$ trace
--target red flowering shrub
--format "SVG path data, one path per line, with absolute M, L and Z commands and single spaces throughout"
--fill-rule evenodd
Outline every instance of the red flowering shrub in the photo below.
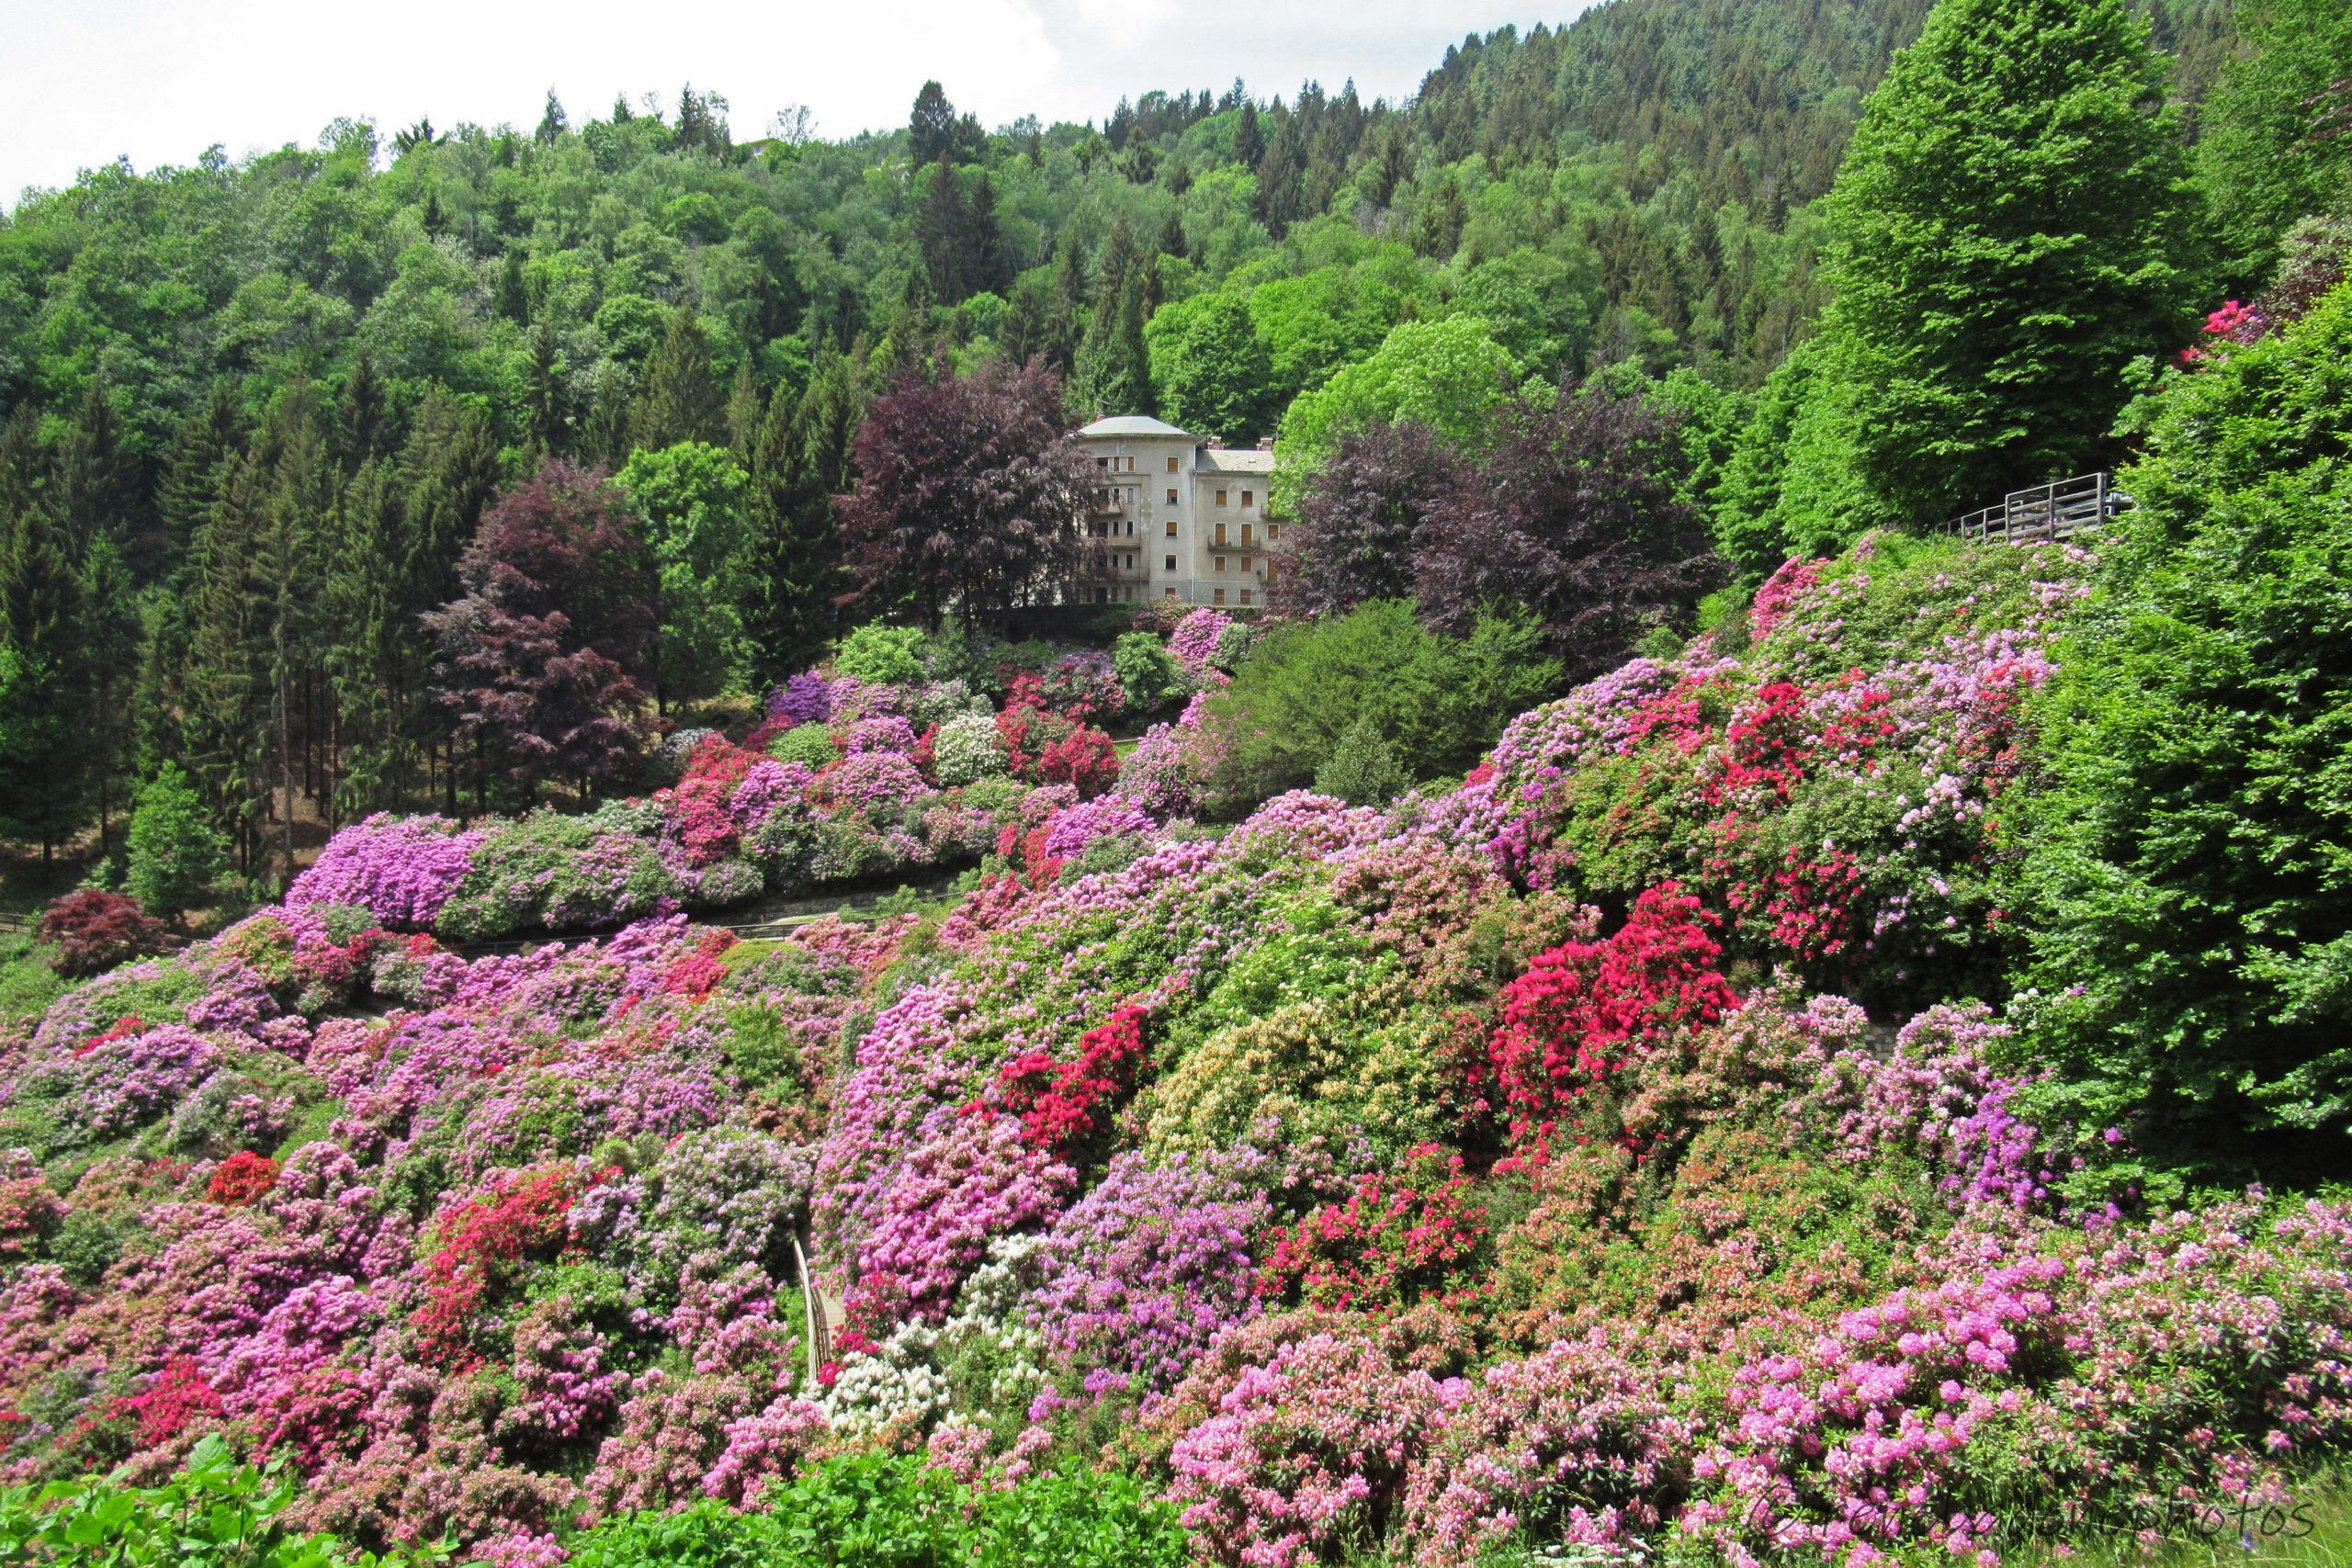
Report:
M 1364 1174 L 1345 1201 L 1321 1204 L 1291 1227 L 1276 1226 L 1270 1233 L 1257 1288 L 1261 1296 L 1343 1310 L 1395 1308 L 1445 1290 L 1475 1255 L 1487 1231 L 1487 1212 L 1473 1201 L 1474 1180 L 1464 1173 L 1461 1156 L 1425 1143 L 1408 1151 L 1399 1171 Z
M 167 945 L 164 925 L 147 914 L 135 898 L 94 888 L 80 888 L 51 902 L 46 908 L 39 929 L 39 940 L 56 950 L 51 964 L 59 974 L 74 976 L 94 975 L 140 956 L 161 952 Z
M 571 1171 L 560 1168 L 532 1176 L 500 1175 L 479 1194 L 445 1208 L 437 1224 L 438 1245 L 425 1261 L 426 1300 L 413 1318 L 428 1360 L 449 1368 L 471 1364 L 467 1330 L 494 1288 L 516 1263 L 554 1247 L 566 1235 L 566 1217 L 575 1195 Z
M 1681 1028 L 1711 1025 L 1740 1004 L 1717 966 L 1722 949 L 1703 927 L 1700 902 L 1669 881 L 1641 894 L 1624 927 L 1602 942 L 1569 942 L 1540 953 L 1503 994 L 1503 1021 L 1489 1041 L 1489 1064 L 1517 1137 L 1545 1139 L 1560 1116 L 1655 1039 Z
M 736 790 L 743 782 L 757 757 L 714 734 L 697 745 L 672 797 L 670 814 L 691 863 L 700 867 L 723 858 L 737 849 L 738 828 L 729 806 Z
M 1725 900 L 1740 922 L 1768 929 L 1771 942 L 1802 962 L 1837 956 L 1845 951 L 1852 936 L 1856 905 L 1864 882 L 1860 861 L 1850 852 L 1830 845 L 1815 861 L 1792 845 L 1783 852 L 1783 863 L 1754 880 L 1733 883 Z
M 191 1421 L 221 1416 L 223 1407 L 220 1395 L 204 1378 L 195 1359 L 185 1356 L 173 1359 L 139 1393 L 115 1398 L 102 1414 L 101 1420 L 129 1419 L 136 1422 L 141 1448 L 157 1448 L 176 1438 Z
M 1065 1154 L 1107 1131 L 1113 1110 L 1134 1091 L 1148 1055 L 1143 1036 L 1144 1010 L 1133 1006 L 1117 1009 L 1109 1021 L 1081 1035 L 1077 1060 L 1057 1065 L 1047 1053 L 1032 1050 L 1003 1065 L 998 1079 L 998 1095 L 1006 1111 L 1022 1120 L 1023 1139 L 1034 1146 Z
M 209 1201 L 226 1206 L 245 1206 L 257 1201 L 274 1188 L 281 1168 L 278 1161 L 248 1150 L 232 1153 L 217 1168 L 208 1183 L 206 1196 Z
M 724 980 L 727 972 L 722 957 L 738 941 L 732 932 L 720 929 L 707 931 L 698 941 L 695 951 L 674 962 L 664 976 L 661 986 L 664 992 L 701 1001 Z
M 1048 784 L 1067 784 L 1075 787 L 1082 798 L 1092 798 L 1107 792 L 1116 782 L 1119 767 L 1114 743 L 1105 732 L 1081 726 L 1041 751 L 1037 766 L 1038 774 Z

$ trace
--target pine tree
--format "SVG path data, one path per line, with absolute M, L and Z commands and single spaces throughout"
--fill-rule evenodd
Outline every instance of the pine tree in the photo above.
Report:
M 76 621 L 77 656 L 87 672 L 91 700 L 87 716 L 88 790 L 98 816 L 100 853 L 108 852 L 119 783 L 130 765 L 134 739 L 132 693 L 140 666 L 143 630 L 136 589 L 121 554 L 111 540 L 100 536 L 85 551 L 79 570 L 81 610 Z
M 56 451 L 53 503 L 65 532 L 64 547 L 76 558 L 92 540 L 102 536 L 114 540 L 145 574 L 158 565 L 159 542 L 147 536 L 144 481 L 137 459 L 125 446 L 123 428 L 103 375 L 94 375 Z
M 987 292 L 1002 296 L 1010 288 L 1015 269 L 998 216 L 995 192 L 989 176 L 983 171 L 974 177 L 968 200 L 966 250 L 964 259 L 964 284 L 967 293 Z
M 47 506 L 15 485 L 16 493 L 0 512 L 0 837 L 41 843 L 45 863 L 58 843 L 71 838 L 86 818 L 86 786 L 93 752 L 88 734 L 92 682 L 82 650 L 83 590 Z
M 564 367 L 553 325 L 542 321 L 534 331 L 525 395 L 527 446 L 535 460 L 563 454 L 568 444 Z
M 185 561 L 219 491 L 221 466 L 240 453 L 248 436 L 247 424 L 231 383 L 224 380 L 214 383 L 202 407 L 182 420 L 158 491 L 158 504 L 167 561 L 174 570 Z
M 647 362 L 638 397 L 629 417 L 628 438 L 636 447 L 656 449 L 686 441 L 719 442 L 725 437 L 724 398 L 718 388 L 706 333 L 693 311 L 683 306 L 673 314 L 663 340 Z
M 568 118 L 553 87 L 549 86 L 547 93 L 542 118 L 535 132 L 535 141 L 541 145 L 552 145 L 569 130 Z
M 807 393 L 797 400 L 783 385 L 773 395 L 752 457 L 751 502 L 752 594 L 745 608 L 746 629 L 758 652 L 763 678 L 779 681 L 814 662 L 831 641 L 836 620 L 834 603 L 843 585 L 831 497 L 847 485 L 847 460 L 861 407 L 842 356 L 829 351 L 813 369 Z
M 943 157 L 926 171 L 924 191 L 915 217 L 915 236 L 933 296 L 953 306 L 965 297 L 964 270 L 970 243 L 970 220 L 955 168 Z
M 361 345 L 340 396 L 337 456 L 347 472 L 381 455 L 390 437 L 387 393 L 369 348 Z
M 225 474 L 220 494 L 191 553 L 194 595 L 185 688 L 190 767 L 231 825 L 239 865 L 249 872 L 255 866 L 263 843 L 269 685 L 267 663 L 270 599 L 256 563 L 270 492 L 271 466 L 266 452 L 251 448 Z
M 1097 292 L 1077 371 L 1079 404 L 1095 417 L 1151 412 L 1154 406 L 1143 327 L 1146 311 L 1147 269 L 1127 223 L 1121 218 L 1106 239 L 1099 267 Z
M 918 167 L 951 157 L 955 147 L 955 110 L 937 81 L 925 81 L 914 101 L 910 118 L 910 146 L 913 161 Z
M 750 357 L 740 360 L 724 413 L 728 448 L 740 466 L 749 468 L 764 414 Z

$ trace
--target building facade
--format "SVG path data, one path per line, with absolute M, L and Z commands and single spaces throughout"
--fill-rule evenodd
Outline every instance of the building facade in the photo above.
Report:
M 1169 597 L 1188 604 L 1237 608 L 1263 606 L 1275 567 L 1270 549 L 1280 542 L 1282 521 L 1268 514 L 1274 454 L 1265 449 L 1225 449 L 1153 417 L 1120 416 L 1100 420 L 1076 433 L 1098 468 L 1096 491 L 1084 528 L 1106 567 L 1085 591 L 1101 603 L 1142 604 Z

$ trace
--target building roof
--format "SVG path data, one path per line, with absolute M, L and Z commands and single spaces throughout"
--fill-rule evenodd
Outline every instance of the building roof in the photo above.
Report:
M 1199 467 L 1214 472 L 1243 474 L 1269 474 L 1275 470 L 1275 454 L 1270 450 L 1247 448 L 1234 449 L 1209 447 L 1201 451 Z
M 1125 415 L 1101 419 L 1080 429 L 1077 434 L 1082 437 L 1157 436 L 1193 439 L 1187 432 L 1153 417 L 1139 415 Z

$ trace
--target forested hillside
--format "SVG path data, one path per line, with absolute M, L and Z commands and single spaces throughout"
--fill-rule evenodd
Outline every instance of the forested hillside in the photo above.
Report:
M 51 689 L 0 739 L 0 775 L 41 783 L 7 807 L 12 835 L 47 849 L 108 822 L 166 757 L 186 762 L 249 874 L 285 876 L 294 818 L 328 822 L 481 786 L 417 618 L 463 596 L 459 559 L 494 491 L 549 457 L 610 467 L 692 442 L 718 449 L 678 467 L 679 505 L 712 521 L 694 546 L 664 528 L 670 570 L 713 578 L 723 619 L 662 699 L 781 678 L 826 644 L 840 621 L 831 496 L 852 488 L 862 413 L 910 366 L 1038 358 L 1065 377 L 1071 414 L 1149 411 L 1240 443 L 1271 434 L 1293 399 L 1375 352 L 1400 321 L 1477 320 L 1518 373 L 1570 378 L 1607 362 L 1654 374 L 1690 365 L 1728 388 L 1752 385 L 1782 356 L 1818 304 L 1804 207 L 1825 188 L 1862 96 L 1919 21 L 1920 5 L 1758 6 L 1641 2 L 1609 6 L 1571 27 L 1465 40 L 1408 107 L 1362 103 L 1351 91 L 1147 93 L 1091 126 L 981 128 L 928 88 L 903 131 L 836 142 L 790 136 L 740 141 L 707 92 L 575 119 L 552 101 L 532 127 L 332 125 L 315 146 L 141 174 L 104 167 L 66 191 L 29 196 L 0 227 L 0 505 L 55 536 L 54 567 L 28 539 L 18 587 L 77 628 Z M 2214 34 L 2222 12 L 2209 6 L 2183 25 Z

